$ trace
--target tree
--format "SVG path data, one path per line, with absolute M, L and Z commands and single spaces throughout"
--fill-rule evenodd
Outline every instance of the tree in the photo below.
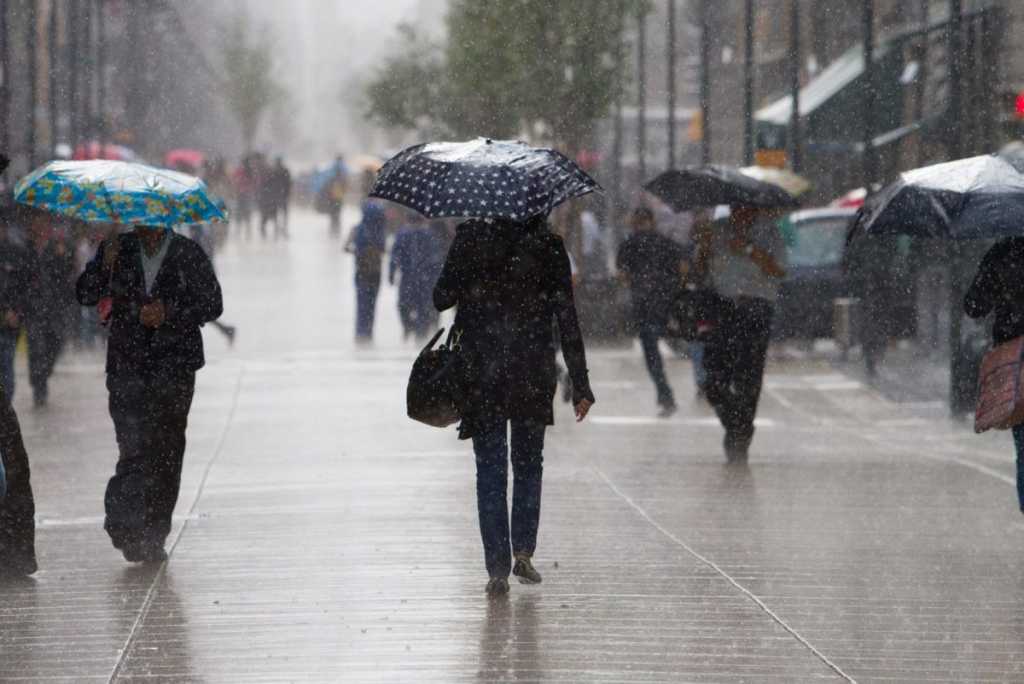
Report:
M 503 0 L 497 3 L 474 0 L 452 0 L 447 17 L 447 37 L 442 50 L 433 50 L 425 61 L 422 41 L 407 40 L 405 51 L 378 71 L 368 88 L 371 116 L 387 125 L 421 129 L 424 121 L 461 138 L 476 135 L 510 137 L 522 134 L 567 148 L 571 152 L 586 146 L 597 121 L 604 117 L 622 86 L 616 56 L 622 54 L 622 23 L 617 18 L 637 11 L 644 0 Z
M 269 31 L 264 28 L 262 39 L 253 37 L 248 17 L 243 12 L 222 28 L 222 59 L 225 81 L 223 85 L 226 104 L 239 124 L 246 151 L 251 148 L 262 119 L 271 105 L 284 94 L 273 75 L 274 63 L 272 45 L 268 35 Z

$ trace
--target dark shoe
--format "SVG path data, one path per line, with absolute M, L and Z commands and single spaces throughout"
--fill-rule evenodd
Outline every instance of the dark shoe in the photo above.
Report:
M 168 555 L 161 545 L 133 545 L 125 546 L 122 552 L 126 561 L 133 563 L 155 564 L 164 562 L 168 559 Z
M 14 580 L 30 576 L 36 572 L 38 568 L 36 561 L 33 557 L 24 558 L 17 556 L 13 556 L 3 560 L 0 564 L 0 582 L 10 580 Z
M 723 442 L 723 445 L 726 457 L 728 463 L 742 464 L 747 462 L 749 449 L 753 437 L 740 436 L 735 433 L 727 432 Z
M 237 330 L 234 326 L 226 325 L 223 329 L 225 335 L 227 339 L 229 346 L 234 346 L 235 340 L 237 334 Z
M 542 577 L 532 564 L 530 555 L 525 554 L 517 554 L 513 569 L 512 574 L 518 577 L 521 584 L 538 584 L 542 582 Z
M 485 589 L 487 595 L 491 597 L 497 597 L 507 595 L 510 589 L 508 579 L 504 577 L 492 577 L 488 582 Z
M 669 418 L 674 415 L 678 411 L 677 407 L 675 403 L 668 403 L 662 404 L 657 416 L 664 419 Z

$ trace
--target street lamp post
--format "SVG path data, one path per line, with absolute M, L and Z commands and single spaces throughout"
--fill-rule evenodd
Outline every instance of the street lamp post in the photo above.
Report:
M 800 115 L 800 61 L 801 57 L 800 40 L 800 5 L 799 0 L 790 0 L 790 83 L 792 102 L 792 107 L 790 125 L 790 155 L 791 167 L 794 172 L 800 172 L 802 167 L 802 149 Z
M 641 182 L 646 180 L 646 61 L 646 32 L 647 14 L 645 9 L 641 7 L 637 17 L 637 145 L 638 171 Z
M 700 29 L 701 33 L 700 52 L 700 93 L 701 115 L 702 149 L 702 164 L 710 164 L 712 156 L 711 143 L 711 122 L 710 117 L 711 113 L 710 92 L 710 48 L 711 38 L 709 29 L 710 21 L 708 0 L 700 0 Z
M 744 163 L 749 166 L 754 163 L 754 138 L 753 119 L 754 97 L 753 70 L 754 14 L 753 0 L 745 0 L 744 23 L 744 72 L 743 76 L 744 82 Z
M 864 0 L 862 14 L 863 42 L 863 56 L 864 68 L 863 75 L 864 87 L 862 101 L 862 143 L 863 147 L 862 168 L 864 187 L 869 188 L 877 179 L 877 157 L 874 145 L 876 96 L 874 57 L 874 0 Z

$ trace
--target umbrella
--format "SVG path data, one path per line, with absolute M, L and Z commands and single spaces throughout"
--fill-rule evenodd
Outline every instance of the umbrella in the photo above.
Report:
M 926 238 L 965 239 L 990 239 L 1024 234 L 1024 175 L 1008 162 L 996 155 L 985 155 L 925 167 L 903 173 L 897 180 L 867 199 L 851 231 L 851 239 L 863 234 L 876 235 L 902 234 Z
M 37 169 L 16 184 L 14 198 L 16 202 L 85 221 L 172 227 L 176 225 L 226 221 L 227 213 L 223 201 L 211 194 L 201 179 L 178 172 L 133 163 L 114 161 L 53 161 Z
M 175 169 L 185 167 L 196 170 L 201 169 L 205 160 L 205 156 L 203 152 L 199 150 L 187 148 L 179 148 L 167 152 L 164 157 L 164 162 L 165 166 Z
M 757 180 L 735 168 L 717 165 L 707 165 L 663 172 L 643 188 L 668 204 L 677 212 L 722 205 L 770 208 L 794 207 L 799 204 L 792 195 L 776 185 Z
M 429 218 L 464 217 L 497 218 L 519 221 L 546 214 L 563 202 L 601 189 L 599 184 L 561 153 L 550 149 L 532 147 L 520 141 L 504 141 L 479 138 L 471 141 L 458 143 L 444 142 L 423 144 L 410 147 L 389 160 L 380 171 L 369 195 L 395 202 L 414 209 Z
M 868 191 L 866 187 L 859 187 L 850 191 L 833 201 L 830 206 L 841 208 L 859 209 L 864 203 L 868 195 Z
M 804 177 L 788 169 L 758 166 L 740 167 L 740 172 L 756 180 L 778 186 L 795 197 L 803 194 L 811 188 L 811 182 Z
M 137 160 L 137 155 L 132 149 L 124 146 L 112 144 L 102 144 L 96 140 L 80 144 L 75 148 L 72 158 L 77 161 L 92 160 L 106 160 L 133 161 Z

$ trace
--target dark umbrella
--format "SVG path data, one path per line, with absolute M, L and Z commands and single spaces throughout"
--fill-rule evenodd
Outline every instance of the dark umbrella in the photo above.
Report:
M 799 204 L 794 197 L 777 185 L 757 180 L 735 168 L 717 165 L 707 165 L 664 172 L 645 185 L 644 189 L 668 204 L 674 211 L 678 212 L 721 205 L 773 208 L 795 207 Z
M 501 141 L 479 138 L 461 143 L 440 142 L 416 145 L 405 150 L 386 162 L 378 174 L 370 195 L 412 208 L 429 218 L 465 217 L 498 218 L 520 221 L 539 215 L 544 215 L 563 202 L 602 188 L 571 160 L 554 150 L 532 147 L 520 141 Z
M 922 238 L 965 239 L 988 239 L 1024 234 L 1024 176 L 1014 165 L 996 155 L 985 155 L 925 167 L 903 173 L 897 180 L 867 199 L 851 230 L 851 241 L 861 235 L 884 235 L 903 234 Z

